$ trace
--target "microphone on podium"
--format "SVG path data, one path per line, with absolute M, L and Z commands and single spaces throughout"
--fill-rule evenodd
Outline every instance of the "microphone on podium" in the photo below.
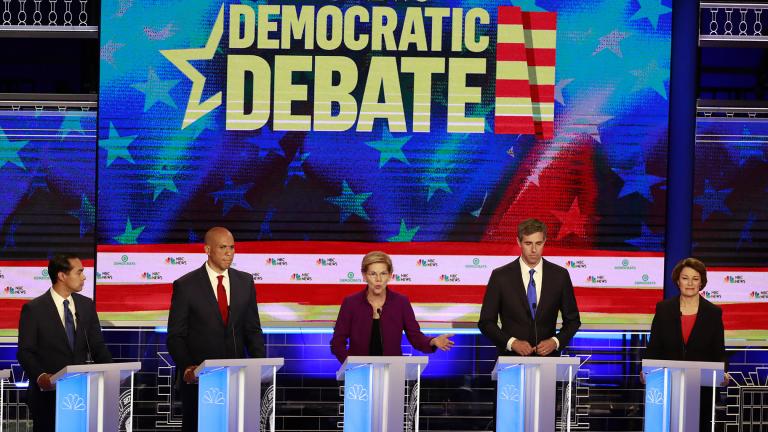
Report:
M 75 311 L 75 316 L 77 323 L 78 329 L 82 329 L 85 337 L 87 348 L 86 364 L 89 364 L 94 363 L 92 356 L 89 340 L 87 332 L 87 329 L 83 328 L 81 324 L 80 315 L 79 317 L 79 312 Z
M 536 321 L 536 315 L 537 303 L 533 302 L 531 306 L 532 307 L 533 317 L 534 337 L 534 349 L 538 344 L 538 339 Z

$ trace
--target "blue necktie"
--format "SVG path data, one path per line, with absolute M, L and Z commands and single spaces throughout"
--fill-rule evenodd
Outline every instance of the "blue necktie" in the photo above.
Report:
M 536 288 L 534 277 L 535 270 L 530 268 L 529 274 L 530 272 L 530 277 L 527 289 L 527 296 L 532 317 L 535 317 L 535 306 L 537 301 Z
M 69 308 L 69 300 L 64 300 L 63 304 L 64 308 L 64 313 L 65 329 L 69 345 L 73 352 L 74 351 L 75 333 L 75 326 L 73 316 Z

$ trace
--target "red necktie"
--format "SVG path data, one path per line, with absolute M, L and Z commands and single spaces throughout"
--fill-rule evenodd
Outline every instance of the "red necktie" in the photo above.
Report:
M 219 275 L 218 277 L 217 293 L 219 309 L 222 316 L 223 321 L 225 325 L 228 325 L 228 306 L 226 294 L 223 282 L 224 275 Z

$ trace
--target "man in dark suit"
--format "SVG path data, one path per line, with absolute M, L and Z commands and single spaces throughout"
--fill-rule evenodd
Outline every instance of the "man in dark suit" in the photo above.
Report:
M 184 431 L 197 431 L 197 412 L 198 390 L 194 369 L 206 359 L 244 358 L 246 349 L 250 357 L 265 357 L 266 351 L 259 316 L 252 274 L 230 268 L 235 254 L 235 243 L 233 235 L 226 228 L 216 227 L 206 232 L 204 249 L 209 258 L 204 265 L 174 281 L 172 299 L 169 313 L 167 346 L 176 366 L 178 387 L 181 393 Z
M 60 254 L 53 257 L 48 263 L 48 274 L 52 282 L 52 288 L 24 305 L 20 314 L 17 357 L 29 380 L 27 402 L 33 418 L 33 431 L 55 431 L 55 386 L 51 382 L 51 376 L 66 366 L 91 362 L 108 363 L 113 360 L 104 342 L 98 317 L 92 300 L 78 293 L 83 289 L 85 279 L 83 263 L 76 255 Z
M 541 356 L 555 355 L 569 343 L 581 324 L 573 287 L 567 270 L 542 258 L 546 235 L 546 225 L 535 219 L 527 219 L 518 226 L 518 243 L 521 249 L 521 256 L 512 262 L 494 270 L 490 277 L 482 305 L 478 327 L 498 348 L 501 355 L 514 355 L 527 356 L 535 354 Z M 556 333 L 557 313 L 562 313 L 562 326 L 560 332 Z M 500 317 L 501 327 L 497 326 Z

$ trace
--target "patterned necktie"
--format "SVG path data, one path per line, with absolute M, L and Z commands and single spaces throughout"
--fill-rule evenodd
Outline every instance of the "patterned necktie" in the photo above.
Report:
M 534 276 L 535 270 L 530 268 L 529 274 L 530 272 L 530 277 L 527 289 L 527 296 L 529 305 L 531 312 L 531 316 L 535 318 L 535 306 L 537 302 L 536 287 Z
M 223 282 L 224 275 L 219 275 L 218 277 L 217 293 L 219 309 L 224 323 L 226 325 L 228 325 L 228 306 L 226 294 Z
M 73 316 L 71 311 L 69 308 L 69 300 L 64 300 L 63 304 L 64 308 L 64 313 L 65 329 L 68 340 L 68 343 L 71 350 L 74 351 L 75 333 L 75 326 Z

